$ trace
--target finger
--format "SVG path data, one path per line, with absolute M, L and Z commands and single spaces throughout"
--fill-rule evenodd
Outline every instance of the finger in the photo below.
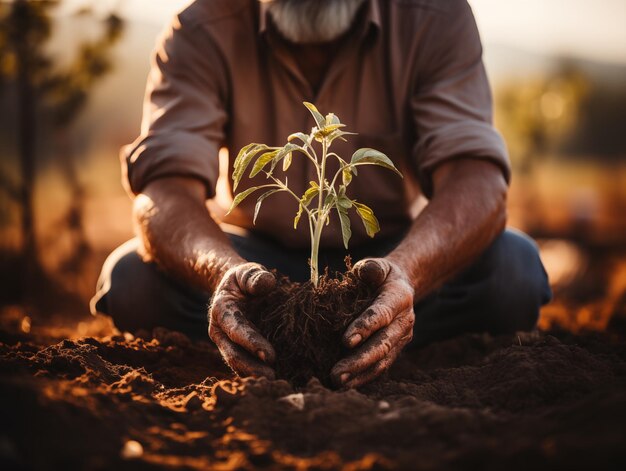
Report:
M 394 353 L 395 355 L 382 359 L 367 370 L 352 378 L 342 386 L 350 388 L 356 388 L 372 381 L 389 369 L 400 353 L 400 349 L 397 349 L 397 354 L 394 349 Z
M 358 262 L 354 265 L 353 270 L 357 277 L 370 286 L 376 288 L 383 284 L 391 270 L 391 266 L 385 259 L 365 259 Z
M 275 379 L 275 373 L 273 369 L 261 362 L 244 350 L 229 340 L 226 334 L 214 325 L 209 328 L 209 335 L 218 348 L 226 364 L 237 374 L 242 377 L 249 376 L 254 376 L 259 377 L 264 376 L 270 379 Z
M 390 283 L 387 287 L 362 314 L 349 325 L 343 336 L 343 341 L 346 346 L 353 348 L 370 337 L 376 332 L 389 325 L 399 313 L 412 309 L 412 305 L 413 297 L 408 286 L 403 286 L 402 282 L 401 281 Z
M 235 272 L 237 283 L 242 292 L 254 296 L 260 296 L 268 293 L 276 286 L 276 279 L 273 274 L 260 265 L 246 266 Z
M 335 381 L 344 384 L 354 377 L 367 370 L 378 362 L 391 355 L 394 350 L 403 348 L 412 338 L 413 316 L 412 309 L 400 315 L 385 329 L 377 333 L 352 355 L 339 361 L 331 371 L 331 375 Z
M 214 317 L 216 325 L 232 342 L 240 346 L 263 361 L 269 363 L 273 363 L 275 359 L 275 352 L 273 347 L 270 343 L 248 320 L 242 313 L 237 303 L 233 302 L 228 302 L 222 307 L 220 307 Z

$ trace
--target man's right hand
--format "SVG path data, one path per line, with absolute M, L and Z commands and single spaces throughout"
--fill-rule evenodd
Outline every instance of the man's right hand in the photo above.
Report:
M 244 301 L 249 296 L 256 296 L 268 294 L 276 286 L 276 280 L 273 274 L 257 263 L 245 263 L 232 268 L 225 273 L 215 292 L 209 311 L 209 336 L 217 346 L 229 367 L 240 376 L 264 376 L 270 379 L 275 377 L 274 371 L 269 365 L 275 361 L 275 352 L 272 346 L 246 317 L 244 313 Z

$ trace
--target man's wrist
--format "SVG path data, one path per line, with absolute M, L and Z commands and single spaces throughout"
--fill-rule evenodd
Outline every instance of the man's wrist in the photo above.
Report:
M 210 292 L 215 292 L 219 284 L 228 271 L 248 262 L 235 252 L 227 255 L 218 255 L 215 249 L 210 250 L 205 250 L 199 253 L 194 264 L 194 271 L 198 273 L 205 282 L 204 289 Z

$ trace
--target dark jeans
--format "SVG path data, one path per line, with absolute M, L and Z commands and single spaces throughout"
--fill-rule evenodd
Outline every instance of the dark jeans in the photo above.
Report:
M 468 332 L 488 332 L 492 334 L 504 334 L 533 329 L 537 321 L 540 307 L 551 299 L 551 294 L 546 274 L 533 241 L 521 232 L 507 230 L 496 239 L 474 264 L 426 298 L 415 305 L 415 322 L 413 346 L 419 346 Z M 98 291 L 92 302 L 92 310 L 110 315 L 119 329 L 133 331 L 160 326 L 183 332 L 193 338 L 207 338 L 207 308 L 210 298 L 210 293 L 189 287 L 160 270 L 155 264 L 142 262 L 136 251 L 137 241 L 131 240 L 114 251 L 105 262 L 98 284 Z M 275 268 L 295 281 L 303 281 L 309 278 L 308 250 L 288 250 L 266 239 L 255 236 L 244 237 L 231 235 L 231 240 L 237 250 L 246 260 L 258 262 L 269 268 Z M 398 242 L 398 238 L 376 241 L 351 251 L 353 263 L 367 256 L 381 256 L 390 251 Z M 344 258 L 346 254 L 342 249 L 320 253 L 320 267 L 329 266 L 331 270 L 345 270 Z

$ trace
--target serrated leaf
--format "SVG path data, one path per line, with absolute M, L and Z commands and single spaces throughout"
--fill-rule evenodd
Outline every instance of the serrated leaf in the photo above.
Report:
M 342 233 L 343 242 L 346 249 L 348 249 L 348 243 L 351 237 L 350 220 L 348 216 L 347 209 L 341 207 L 340 205 L 335 206 L 340 220 Z
M 401 177 L 403 177 L 402 175 L 389 158 L 383 153 L 374 149 L 368 148 L 360 148 L 353 154 L 350 164 L 360 164 L 367 163 L 382 166 L 393 171 Z
M 365 228 L 366 232 L 369 237 L 374 237 L 375 234 L 380 231 L 379 223 L 373 212 L 371 208 L 363 204 L 353 201 L 354 206 L 357 212 L 361 218 Z
M 342 169 L 342 181 L 344 186 L 347 187 L 350 183 L 352 180 L 352 173 L 349 167 Z
M 321 129 L 325 124 L 325 119 L 315 106 L 311 103 L 307 102 L 303 102 L 304 106 L 310 111 L 314 118 L 316 123 L 317 127 Z
M 265 199 L 273 194 L 278 193 L 276 192 L 285 191 L 282 189 L 274 189 L 269 191 L 268 191 L 259 197 L 255 206 L 254 214 L 253 219 L 253 224 L 255 224 L 257 217 L 261 207 L 262 203 Z
M 227 215 L 231 213 L 242 201 L 255 191 L 261 188 L 263 188 L 258 186 L 256 187 L 252 187 L 247 189 L 240 193 L 235 196 L 231 205 L 227 213 Z
M 273 159 L 278 153 L 280 149 L 278 150 L 274 150 L 263 154 L 257 159 L 249 176 L 251 178 L 255 177 L 267 164 L 273 160 Z

